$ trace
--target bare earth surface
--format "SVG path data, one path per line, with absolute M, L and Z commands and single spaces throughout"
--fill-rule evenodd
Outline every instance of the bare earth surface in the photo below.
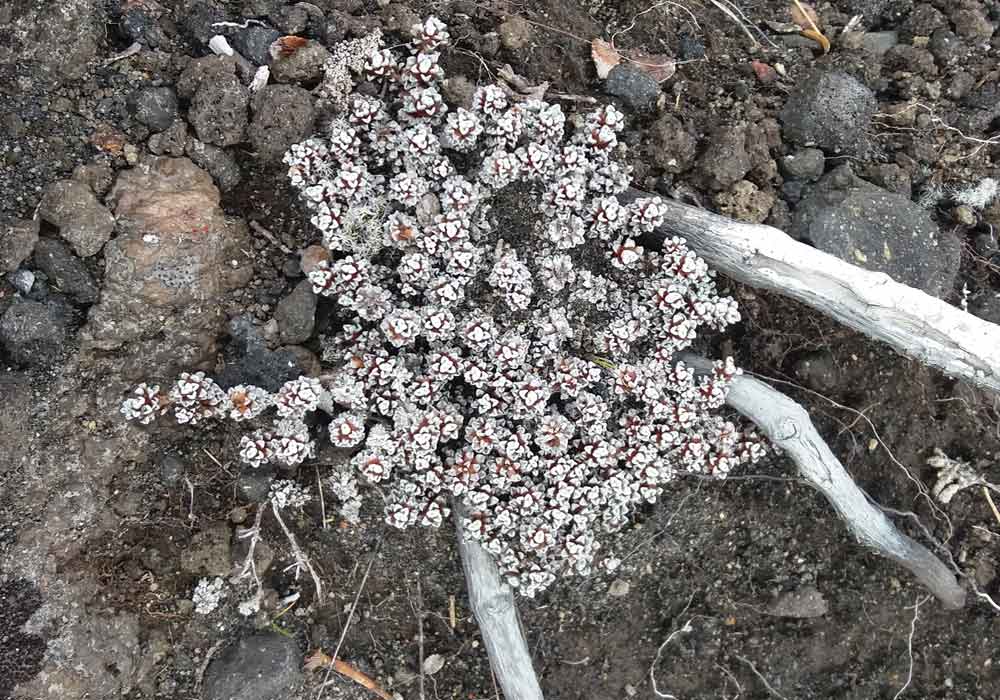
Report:
M 256 618 L 239 615 L 237 586 L 211 616 L 195 614 L 191 594 L 200 578 L 229 575 L 246 551 L 236 529 L 250 524 L 267 475 L 245 471 L 235 459 L 235 432 L 125 425 L 117 408 L 128 387 L 144 379 L 167 381 L 184 367 L 271 377 L 315 370 L 320 337 L 334 321 L 331 307 L 302 308 L 298 252 L 316 239 L 281 171 L 280 152 L 324 122 L 315 106 L 316 56 L 271 69 L 278 89 L 251 99 L 238 66 L 203 67 L 212 22 L 258 18 L 262 24 L 227 29 L 231 42 L 253 63 L 265 62 L 272 39 L 295 34 L 329 46 L 381 26 L 394 44 L 400 29 L 433 12 L 449 23 L 455 42 L 442 59 L 458 96 L 506 65 L 571 110 L 613 100 L 628 115 L 634 185 L 749 221 L 766 222 L 855 263 L 881 270 L 1000 323 L 1000 199 L 976 207 L 952 192 L 998 177 L 1000 3 L 995 1 L 835 0 L 814 5 L 833 50 L 788 30 L 789 3 L 773 0 L 740 3 L 755 39 L 709 2 L 330 0 L 294 4 L 276 0 L 0 0 L 0 450 L 0 697 L 79 698 L 315 698 L 322 676 L 300 671 L 309 652 L 341 646 L 339 656 L 392 693 L 419 698 L 420 657 L 441 656 L 424 677 L 426 697 L 470 700 L 498 696 L 467 600 L 452 529 L 395 531 L 381 524 L 377 494 L 367 493 L 361 526 L 351 526 L 314 502 L 288 524 L 319 567 L 327 588 L 323 601 L 287 571 L 288 545 L 273 520 L 265 520 L 264 582 L 272 595 Z M 550 700 L 649 698 L 668 692 L 680 698 L 999 698 L 1000 660 L 994 659 L 998 610 L 974 596 L 960 612 L 943 611 L 905 572 L 855 544 L 828 504 L 801 482 L 781 455 L 723 482 L 682 479 L 612 543 L 625 560 L 614 576 L 563 580 L 538 599 L 519 602 L 542 688 Z M 901 529 L 937 550 L 989 595 L 999 594 L 1000 518 L 978 486 L 937 505 L 928 495 L 937 475 L 924 463 L 937 447 L 1000 484 L 1000 399 L 928 370 L 792 302 L 723 281 L 740 303 L 745 320 L 712 346 L 806 405 L 826 440 L 875 503 L 916 516 L 892 515 Z M 658 87 L 629 74 L 599 81 L 589 52 L 591 38 L 613 38 L 618 49 L 676 60 L 677 72 Z M 334 673 L 324 698 L 370 698 L 375 694 Z M 315 487 L 322 453 L 287 477 Z M 166 243 L 153 258 L 136 253 L 137 240 L 153 233 Z M 840 34 L 855 13 L 864 16 L 854 36 Z M 287 611 L 276 602 L 298 591 L 302 597 Z M 112 61 L 136 40 L 139 53 Z

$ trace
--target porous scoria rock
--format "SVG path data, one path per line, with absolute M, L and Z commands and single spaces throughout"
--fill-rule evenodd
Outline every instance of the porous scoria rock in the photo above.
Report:
M 105 249 L 106 271 L 100 303 L 93 307 L 81 337 L 83 349 L 102 350 L 128 349 L 122 372 L 129 378 L 168 375 L 185 368 L 210 365 L 224 320 L 217 300 L 225 287 L 225 252 L 230 231 L 219 203 L 220 195 L 210 175 L 186 158 L 161 157 L 144 160 L 136 167 L 120 174 L 108 198 L 118 217 L 118 235 Z
M 313 98 L 307 90 L 293 85 L 270 85 L 264 87 L 253 100 L 254 117 L 249 132 L 249 137 L 259 159 L 265 162 L 278 161 L 293 144 L 305 140 L 313 130 L 314 114 Z
M 763 223 L 767 218 L 775 199 L 774 195 L 769 191 L 761 190 L 753 183 L 747 180 L 740 180 L 730 190 L 716 194 L 715 201 L 719 208 L 720 212 L 736 220 L 756 224 Z
M 844 154 L 863 155 L 870 147 L 868 133 L 872 118 L 878 107 L 878 102 L 873 92 L 857 79 L 843 72 L 818 70 L 798 84 L 797 88 L 790 94 L 780 114 L 786 140 L 804 146 L 815 146 L 832 155 Z
M 309 82 L 318 80 L 323 76 L 324 66 L 331 57 L 329 51 L 323 46 L 316 42 L 310 42 L 287 56 L 278 56 L 271 65 L 271 76 L 274 81 L 280 83 Z
M 744 178 L 753 165 L 746 147 L 747 139 L 747 128 L 745 124 L 725 125 L 716 128 L 707 139 L 708 145 L 696 164 L 696 174 L 707 187 L 714 191 L 724 190 Z
M 63 180 L 51 184 L 45 190 L 39 208 L 39 213 L 43 219 L 59 228 L 60 236 L 72 246 L 78 256 L 87 257 L 97 254 L 111 236 L 115 223 L 113 215 L 98 200 L 94 193 L 87 185 L 75 180 Z
M 67 313 L 63 306 L 54 300 L 45 303 L 28 299 L 17 299 L 0 317 L 0 355 L 17 365 L 43 367 L 55 363 L 63 352 L 68 333 Z
M 36 245 L 33 258 L 35 266 L 45 274 L 55 289 L 66 294 L 78 304 L 85 305 L 94 303 L 98 299 L 99 290 L 91 274 L 82 261 L 71 252 L 63 242 L 53 238 L 42 238 Z
M 81 78 L 89 68 L 106 33 L 106 3 L 101 0 L 62 0 L 58 2 L 28 2 L 20 0 L 6 5 L 16 8 L 14 22 L 8 26 L 10 30 L 1 43 L 11 46 L 20 63 L 27 66 L 32 60 L 37 68 L 30 75 L 57 83 L 63 83 Z
M 207 82 L 201 85 L 195 94 L 189 112 L 189 120 L 194 127 L 199 139 L 206 142 L 223 147 L 238 144 L 244 140 L 248 119 L 247 112 L 250 96 L 249 92 L 235 74 L 221 76 L 218 81 Z

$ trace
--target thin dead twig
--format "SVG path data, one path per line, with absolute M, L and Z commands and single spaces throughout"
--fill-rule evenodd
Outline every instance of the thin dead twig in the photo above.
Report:
M 248 225 L 255 231 L 264 237 L 276 247 L 283 252 L 290 255 L 294 252 L 282 243 L 267 229 L 255 220 L 251 220 Z
M 932 597 L 928 595 L 918 599 L 912 608 L 914 612 L 911 622 L 907 644 L 909 663 L 907 678 L 904 684 L 894 696 L 892 700 L 898 700 L 911 684 L 914 666 L 913 649 L 913 640 L 915 635 L 916 625 L 918 619 L 920 606 L 929 600 Z
M 200 689 L 203 681 L 204 675 L 209 664 L 217 651 L 225 642 L 224 638 L 223 640 L 218 640 L 208 651 L 198 669 L 195 681 L 195 685 L 196 689 Z
M 923 482 L 913 476 L 909 469 L 898 460 L 883 439 L 872 420 L 863 412 L 840 403 L 820 393 L 794 382 L 748 371 L 747 374 L 757 377 L 763 381 L 791 386 L 823 400 L 837 408 L 854 414 L 867 424 L 877 442 L 885 451 L 892 463 L 901 470 L 910 482 L 914 484 L 920 496 L 924 498 L 930 507 L 932 512 L 946 524 L 948 532 L 945 542 L 951 539 L 954 530 L 952 521 L 945 511 L 941 509 L 931 496 Z
M 195 501 L 194 486 L 190 479 L 185 475 L 184 480 L 189 490 L 190 497 L 188 517 L 189 524 L 189 528 L 193 527 L 196 517 L 194 513 L 194 503 Z
M 937 128 L 956 133 L 961 139 L 978 145 L 971 152 L 958 159 L 962 160 L 973 157 L 986 147 L 1000 145 L 1000 135 L 984 139 L 967 135 L 960 129 L 944 122 L 942 118 L 936 115 L 933 109 L 919 102 L 914 102 L 895 114 L 881 113 L 874 114 L 874 118 L 893 118 L 917 108 L 923 109 L 930 117 L 930 123 Z M 882 126 L 895 131 L 920 131 L 911 127 L 902 127 L 881 122 Z
M 682 633 L 689 633 L 694 630 L 690 625 L 694 618 L 692 617 L 685 622 L 681 627 L 673 631 L 659 647 L 655 657 L 650 667 L 649 675 L 653 691 L 656 696 L 668 700 L 678 700 L 676 696 L 666 693 L 661 693 L 658 688 L 655 675 L 656 667 L 660 660 L 664 649 L 675 637 Z M 693 601 L 694 594 L 692 593 L 683 610 L 681 611 L 680 616 L 684 615 L 690 607 Z
M 615 32 L 610 39 L 610 43 L 614 48 L 615 44 L 615 39 L 618 35 L 626 33 L 635 27 L 636 21 L 639 17 L 665 5 L 673 6 L 682 10 L 689 15 L 696 29 L 701 32 L 701 28 L 694 14 L 691 10 L 677 2 L 670 0 L 663 0 L 663 1 L 649 7 L 641 11 L 633 16 L 628 26 Z
M 326 514 L 325 501 L 323 492 L 322 483 L 319 472 L 319 468 L 318 465 L 314 467 L 317 483 L 317 488 L 321 510 L 321 517 L 322 529 L 328 529 L 328 524 Z
M 734 657 L 747 665 L 754 674 L 762 683 L 768 692 L 781 700 L 786 700 L 785 696 L 784 696 L 773 687 L 757 668 L 753 662 L 746 658 L 738 655 Z
M 1000 523 L 1000 511 L 995 504 L 989 488 L 985 485 L 981 487 L 984 495 L 991 509 L 996 520 Z
M 285 523 L 280 513 L 280 509 L 276 503 L 272 501 L 272 512 L 285 535 L 292 548 L 295 561 L 289 568 L 295 568 L 297 579 L 302 569 L 307 569 L 312 578 L 316 591 L 316 598 L 317 604 L 322 604 L 322 584 L 320 578 L 312 565 L 311 561 L 299 545 L 294 535 Z
M 337 643 L 325 676 L 316 695 L 316 700 L 321 700 L 323 692 L 328 684 L 330 675 L 335 668 L 339 653 L 354 616 L 362 591 L 363 591 L 376 558 L 380 549 L 380 542 L 369 562 L 359 586 L 340 636 Z
M 425 674 L 424 667 L 425 657 L 424 634 L 423 615 L 424 617 L 422 591 L 421 585 L 419 577 L 416 582 L 416 607 L 414 611 L 417 618 L 418 626 L 418 652 L 419 674 L 419 694 L 420 700 L 425 700 Z

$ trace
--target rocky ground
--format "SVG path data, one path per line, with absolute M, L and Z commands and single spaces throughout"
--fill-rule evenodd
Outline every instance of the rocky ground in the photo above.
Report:
M 451 530 L 389 532 L 370 503 L 360 526 L 324 519 L 317 503 L 289 524 L 319 565 L 328 590 L 323 601 L 285 570 L 290 554 L 277 525 L 267 520 L 258 563 L 270 595 L 255 618 L 237 614 L 238 588 L 209 616 L 195 613 L 191 593 L 203 577 L 228 577 L 246 554 L 236 529 L 248 525 L 273 473 L 241 470 L 228 432 L 127 427 L 116 410 L 129 386 L 198 366 L 228 383 L 276 384 L 319 367 L 317 338 L 331 323 L 331 312 L 304 288 L 299 253 L 315 239 L 282 175 L 280 156 L 328 116 L 314 91 L 330 46 L 380 27 L 391 36 L 431 11 L 448 21 L 456 41 L 444 58 L 454 100 L 508 63 L 532 85 L 547 81 L 569 109 L 612 100 L 628 115 L 635 185 L 749 221 L 767 223 L 856 264 L 879 270 L 1000 323 L 1000 198 L 989 199 L 988 178 L 998 178 L 1000 4 L 994 0 L 838 0 L 814 6 L 832 51 L 797 32 L 784 0 L 743 3 L 753 38 L 710 3 L 579 0 L 502 1 L 278 0 L 0 0 L 0 382 L 0 697 L 315 698 L 321 677 L 301 671 L 307 653 L 341 645 L 340 656 L 393 693 L 416 699 L 423 653 L 427 697 L 472 699 L 497 696 L 467 600 Z M 520 609 L 548 699 L 655 697 L 654 687 L 681 697 L 890 698 L 909 683 L 904 697 L 991 698 L 1000 694 L 1000 672 L 991 646 L 997 611 L 975 599 L 961 612 L 944 612 L 903 572 L 855 544 L 825 502 L 795 479 L 789 464 L 778 457 L 724 483 L 683 480 L 614 544 L 628 556 L 615 576 L 564 582 Z M 877 503 L 914 513 L 983 592 L 997 594 L 1000 526 L 981 490 L 968 489 L 940 508 L 925 496 L 936 477 L 925 461 L 937 447 L 1000 483 L 1000 401 L 921 367 L 783 298 L 730 284 L 746 320 L 718 342 L 745 368 L 771 378 L 807 407 L 836 453 Z M 677 73 L 660 84 L 629 63 L 600 81 L 590 55 L 590 39 L 613 37 L 617 48 L 675 60 Z M 374 698 L 371 692 L 334 673 L 327 698 Z M 214 57 L 206 42 L 220 30 L 247 62 Z M 274 59 L 267 48 L 288 34 L 309 42 Z M 270 63 L 271 83 L 255 93 L 248 86 L 255 67 Z M 309 462 L 292 477 L 314 485 L 318 471 Z M 912 518 L 898 517 L 901 528 L 922 538 Z M 843 32 L 854 14 L 863 15 L 855 32 Z M 302 592 L 288 610 L 277 602 Z

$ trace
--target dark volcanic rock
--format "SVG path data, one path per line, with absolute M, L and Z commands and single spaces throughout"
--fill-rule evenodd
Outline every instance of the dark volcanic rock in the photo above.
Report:
M 312 133 L 315 115 L 312 95 L 305 89 L 290 85 L 270 85 L 263 88 L 253 101 L 254 118 L 250 128 L 249 136 L 259 159 L 266 162 L 279 161 L 289 147 L 295 143 L 302 141 Z
M 154 132 L 162 132 L 169 128 L 173 123 L 178 113 L 178 99 L 175 90 L 170 87 L 147 87 L 133 92 L 129 97 L 127 102 L 129 110 L 139 122 L 147 126 Z
M 17 269 L 23 261 L 30 256 L 38 240 L 39 226 L 38 220 L 2 219 L 0 223 L 0 275 Z
M 52 364 L 61 356 L 68 332 L 67 327 L 67 319 L 64 309 L 54 303 L 46 303 L 25 299 L 21 299 L 14 302 L 0 318 L 0 347 L 15 364 L 26 366 L 46 366 Z
M 874 93 L 865 85 L 849 75 L 838 71 L 815 73 L 799 82 L 798 86 L 788 99 L 780 114 L 786 139 L 803 146 L 815 146 L 830 154 L 847 154 L 860 155 L 867 151 L 869 146 L 866 134 L 878 106 Z
M 269 700 L 280 697 L 291 697 L 302 678 L 302 654 L 295 640 L 272 633 L 260 633 L 241 639 L 221 652 L 208 667 L 205 673 L 203 685 L 203 697 L 207 700 Z
M 607 94 L 620 99 L 632 110 L 642 112 L 651 111 L 655 106 L 661 91 L 658 82 L 645 71 L 631 63 L 621 63 L 613 68 L 608 75 L 604 87 Z
M 943 297 L 950 292 L 960 263 L 961 245 L 956 237 L 940 231 L 925 209 L 899 194 L 887 191 L 856 177 L 845 164 L 825 176 L 804 195 L 794 214 L 791 234 L 810 243 L 818 248 L 864 268 L 884 272 L 900 282 L 916 287 L 936 296 Z
M 66 294 L 79 304 L 92 304 L 98 299 L 99 289 L 93 277 L 79 258 L 74 255 L 67 246 L 60 241 L 52 238 L 42 238 L 35 247 L 34 260 L 36 267 L 45 273 L 51 285 L 57 290 Z

